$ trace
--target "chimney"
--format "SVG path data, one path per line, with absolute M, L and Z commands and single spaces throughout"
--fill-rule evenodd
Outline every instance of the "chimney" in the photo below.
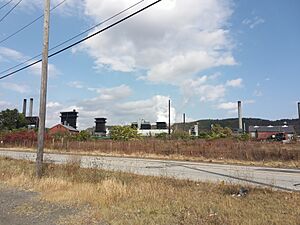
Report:
M 185 131 L 186 120 L 186 116 L 184 112 L 183 114 L 183 131 Z
M 242 107 L 241 103 L 242 105 L 241 101 L 238 101 L 238 114 L 239 128 L 241 130 L 243 130 L 242 117 Z
M 29 112 L 29 117 L 32 117 L 33 115 L 33 98 L 30 98 Z
M 23 111 L 22 112 L 25 117 L 26 117 L 26 111 L 27 99 L 24 99 L 23 102 Z
M 300 121 L 300 102 L 298 102 L 298 114 L 299 114 L 298 118 Z
M 168 105 L 168 133 L 170 137 L 171 131 L 171 101 L 169 98 Z

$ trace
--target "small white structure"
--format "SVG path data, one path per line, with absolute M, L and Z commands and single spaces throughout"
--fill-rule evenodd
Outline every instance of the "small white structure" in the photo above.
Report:
M 195 125 L 189 130 L 189 134 L 192 136 L 198 137 L 199 135 L 199 127 L 197 123 L 196 125 Z
M 136 128 L 138 133 L 139 134 L 143 136 L 153 137 L 154 136 L 165 133 L 166 134 L 168 134 L 168 127 L 166 122 L 157 122 L 154 124 L 150 124 L 150 122 L 145 122 L 147 121 L 143 120 L 139 123 L 140 122 L 133 122 L 131 125 L 132 128 Z
M 155 136 L 159 134 L 165 133 L 168 134 L 168 129 L 157 129 L 143 130 L 139 129 L 137 130 L 139 135 L 140 133 L 142 136 L 146 136 L 150 137 Z

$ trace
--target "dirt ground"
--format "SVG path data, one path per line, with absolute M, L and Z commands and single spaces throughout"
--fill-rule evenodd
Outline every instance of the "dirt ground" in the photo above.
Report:
M 0 182 L 0 225 L 56 225 L 79 224 L 96 224 L 103 225 L 108 224 L 103 222 L 95 221 L 87 215 L 83 215 L 88 211 L 86 207 L 77 207 L 65 205 L 57 204 L 53 204 L 48 202 L 42 201 L 38 193 L 29 191 L 26 191 L 6 186 L 6 185 Z M 75 222 L 73 218 L 81 218 Z

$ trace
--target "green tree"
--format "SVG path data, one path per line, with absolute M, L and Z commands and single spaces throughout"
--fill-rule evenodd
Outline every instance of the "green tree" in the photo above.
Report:
M 211 129 L 211 132 L 209 134 L 210 138 L 214 139 L 217 138 L 222 138 L 231 137 L 232 135 L 232 131 L 231 129 L 227 127 L 223 127 L 218 124 L 214 124 Z
M 110 131 L 110 135 L 113 140 L 122 140 L 126 141 L 130 140 L 139 139 L 140 137 L 136 129 L 132 128 L 129 126 L 114 126 Z
M 89 132 L 84 130 L 83 130 L 81 131 L 80 131 L 78 135 L 75 136 L 75 139 L 78 141 L 87 141 L 91 139 L 91 136 Z
M 23 128 L 27 126 L 27 122 L 25 117 L 23 114 L 19 113 L 17 109 L 9 110 L 11 109 L 7 109 L 0 112 L 0 130 L 11 130 Z

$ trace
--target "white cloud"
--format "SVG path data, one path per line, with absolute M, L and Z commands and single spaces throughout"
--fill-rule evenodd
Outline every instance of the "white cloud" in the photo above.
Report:
M 25 56 L 22 53 L 10 48 L 2 47 L 0 47 L 0 58 L 2 61 L 6 60 L 4 61 L 9 61 L 11 60 L 16 61 L 20 61 L 25 60 Z
M 84 84 L 82 82 L 78 81 L 71 81 L 73 82 L 69 82 L 67 85 L 74 88 L 80 89 L 84 88 Z
M 83 1 L 73 0 L 67 0 L 67 1 L 63 3 L 60 7 L 56 9 L 53 13 L 57 13 L 58 12 L 62 15 L 74 15 L 74 13 L 82 8 L 84 3 Z M 44 4 L 44 0 L 32 0 L 30 1 L 22 1 L 18 6 L 16 9 L 17 10 L 21 10 L 27 13 L 32 13 L 32 11 L 39 11 L 43 10 Z M 50 8 L 52 8 L 62 2 L 62 0 L 52 0 Z M 6 0 L 7 3 L 10 0 Z
M 204 102 L 207 101 L 215 101 L 223 98 L 225 94 L 226 90 L 225 86 L 221 84 L 213 85 L 215 84 L 210 84 L 209 81 L 214 79 L 214 77 L 208 76 L 204 76 L 194 79 L 189 79 L 181 83 L 181 91 L 185 97 L 184 102 L 185 103 L 187 103 L 191 98 L 195 97 Z
M 238 110 L 238 103 L 236 102 L 223 102 L 217 105 L 216 106 L 217 109 L 223 110 L 227 111 L 227 114 L 230 115 L 237 114 Z M 248 100 L 243 100 L 242 103 L 243 105 L 254 104 L 255 102 L 255 100 L 250 99 Z
M 62 74 L 57 67 L 53 64 L 48 64 L 48 76 L 50 77 L 54 77 L 58 76 Z M 41 76 L 41 73 L 42 63 L 38 63 L 38 64 L 33 65 L 35 66 L 30 67 L 30 71 L 35 75 Z
M 101 94 L 95 99 L 99 100 L 110 101 L 125 98 L 129 97 L 132 93 L 132 91 L 129 86 L 125 85 L 119 85 L 121 86 L 110 88 L 88 88 L 88 90 L 98 92 L 96 93 Z
M 59 102 L 53 102 L 51 101 L 47 103 L 47 108 L 58 108 L 62 106 Z
M 14 49 L 2 47 L 0 47 L 0 61 L 8 62 L 9 61 L 16 61 L 22 63 L 28 60 L 30 58 L 29 57 L 18 51 Z M 49 77 L 54 77 L 60 75 L 61 73 L 55 65 L 49 63 L 48 66 L 48 71 Z M 29 69 L 32 73 L 36 75 L 40 75 L 41 73 L 41 62 L 30 67 Z M 31 61 L 26 63 L 27 65 L 33 62 L 34 61 Z
M 189 0 L 183 1 L 165 0 L 148 10 L 121 25 L 85 42 L 80 48 L 87 52 L 94 60 L 96 68 L 101 69 L 104 67 L 116 71 L 129 72 L 144 68 L 147 71 L 145 79 L 155 82 L 161 82 L 174 84 L 178 84 L 185 79 L 190 78 L 206 69 L 224 65 L 235 65 L 236 63 L 231 52 L 233 45 L 228 31 L 225 27 L 232 12 L 231 7 L 231 1 L 211 0 Z M 85 5 L 85 14 L 90 18 L 96 22 L 100 21 L 127 7 L 136 2 L 133 0 L 122 0 L 116 1 L 106 0 L 100 1 L 90 0 L 86 0 Z M 145 5 L 152 1 L 145 1 Z
M 249 19 L 248 18 L 243 20 L 242 23 L 245 25 L 249 26 L 250 29 L 254 29 L 257 26 L 261 24 L 265 23 L 265 20 L 262 18 L 258 16 L 253 17 L 255 18 Z
M 237 102 L 226 102 L 219 104 L 217 107 L 218 109 L 231 110 L 237 109 Z
M 237 79 L 231 80 L 230 80 L 226 82 L 226 85 L 230 87 L 242 87 L 242 81 L 244 81 L 240 78 Z
M 1 88 L 16 92 L 21 93 L 21 94 L 28 93 L 30 92 L 30 88 L 29 86 L 15 83 L 7 82 L 2 82 L 4 83 L 0 83 Z
M 134 101 L 118 104 L 116 106 L 116 110 L 115 114 L 121 116 L 128 116 L 132 118 L 132 120 L 143 119 L 153 122 L 159 121 L 166 122 L 168 121 L 168 105 L 169 97 L 165 96 L 157 95 L 149 99 L 145 100 Z M 171 123 L 175 122 L 175 118 L 176 112 L 174 107 L 171 107 Z
M 61 111 L 71 111 L 75 109 L 79 112 L 78 125 L 80 129 L 85 129 L 85 128 L 94 126 L 94 118 L 101 117 L 108 117 L 108 124 L 128 124 L 132 122 L 137 120 L 144 119 L 151 122 L 162 121 L 168 122 L 168 103 L 169 97 L 167 96 L 156 95 L 148 99 L 133 101 L 122 102 L 113 100 L 109 101 L 98 99 L 90 99 L 78 102 L 74 105 L 68 106 L 58 102 L 52 102 L 48 103 L 47 112 L 47 126 L 50 127 L 55 124 L 61 122 L 59 117 Z M 174 107 L 171 107 L 171 119 L 172 123 L 175 122 L 176 112 Z

